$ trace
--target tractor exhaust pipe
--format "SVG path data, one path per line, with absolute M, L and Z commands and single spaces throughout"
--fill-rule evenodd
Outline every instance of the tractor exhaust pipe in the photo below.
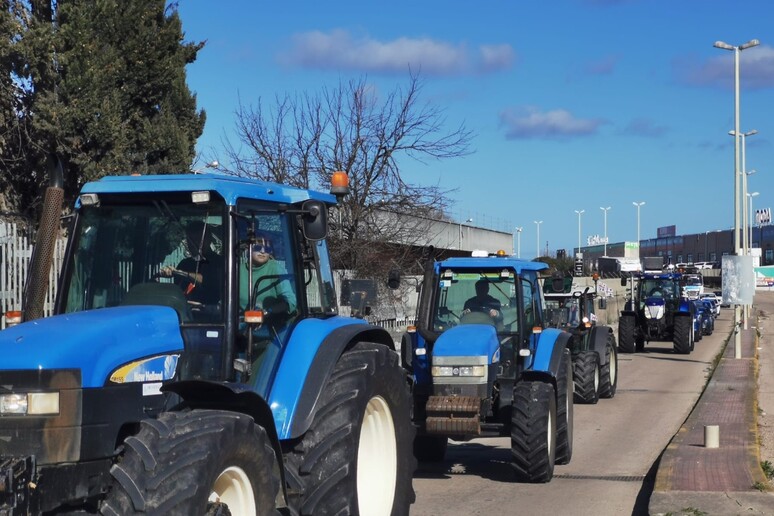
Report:
M 36 234 L 36 238 L 24 292 L 22 307 L 23 313 L 23 320 L 28 321 L 43 317 L 45 301 L 56 243 L 59 235 L 61 213 L 64 199 L 64 186 L 63 170 L 61 162 L 55 155 L 50 155 L 48 161 L 49 185 L 45 191 L 43 209 Z

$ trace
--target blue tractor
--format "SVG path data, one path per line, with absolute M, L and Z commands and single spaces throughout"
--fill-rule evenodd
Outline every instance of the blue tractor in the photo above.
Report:
M 75 206 L 53 316 L 34 320 L 35 306 L 25 307 L 25 321 L 0 333 L 0 513 L 5 514 L 208 514 L 407 514 L 414 497 L 412 485 L 414 428 L 410 420 L 410 392 L 389 332 L 358 319 L 338 316 L 326 239 L 328 208 L 337 202 L 334 195 L 226 176 L 182 175 L 108 177 L 84 185 Z M 259 253 L 272 262 L 268 272 L 257 265 Z M 31 277 L 27 290 L 33 293 L 45 278 Z M 343 194 L 347 185 L 339 182 L 331 192 Z
M 566 464 L 571 460 L 573 432 L 573 395 L 572 362 L 568 344 L 571 334 L 545 325 L 543 292 L 538 280 L 540 272 L 548 267 L 545 263 L 524 261 L 508 256 L 483 255 L 428 262 L 422 283 L 416 328 L 402 336 L 402 361 L 412 380 L 413 420 L 417 428 L 414 453 L 420 461 L 441 461 L 445 455 L 448 439 L 463 440 L 488 436 L 509 436 L 511 440 L 511 464 L 518 480 L 526 482 L 548 482 L 552 478 L 555 464 Z
M 675 354 L 688 354 L 694 349 L 695 341 L 701 338 L 701 322 L 697 314 L 694 302 L 684 297 L 682 288 L 683 280 L 681 273 L 669 271 L 647 271 L 636 276 L 631 276 L 631 294 L 620 314 L 618 343 L 620 351 L 624 353 L 631 353 L 644 350 L 645 342 L 656 341 L 672 341 Z M 623 287 L 628 283 L 625 276 L 622 280 Z

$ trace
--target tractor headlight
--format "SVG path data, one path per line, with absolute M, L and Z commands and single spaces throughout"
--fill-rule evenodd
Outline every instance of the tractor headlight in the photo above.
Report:
M 476 366 L 433 366 L 431 370 L 432 376 L 445 377 L 481 377 L 485 376 L 485 366 L 478 365 Z
M 59 397 L 59 392 L 39 392 L 35 393 L 24 393 L 6 394 L 0 395 L 0 416 L 25 415 L 58 415 L 60 410 Z

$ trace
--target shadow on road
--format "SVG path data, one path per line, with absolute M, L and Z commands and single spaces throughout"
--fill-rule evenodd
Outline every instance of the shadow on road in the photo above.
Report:
M 490 480 L 509 483 L 514 483 L 516 479 L 510 465 L 511 457 L 510 449 L 500 448 L 479 443 L 470 442 L 456 444 L 450 443 L 448 449 L 445 460 L 441 462 L 433 463 L 419 462 L 414 478 L 439 479 L 447 479 L 453 476 L 466 475 L 473 475 Z
M 671 347 L 646 347 L 644 351 L 635 353 L 621 354 L 619 356 L 619 360 L 627 358 L 632 359 L 635 355 L 644 358 L 654 360 L 660 360 L 693 363 L 709 364 L 711 362 L 704 360 L 694 360 L 683 358 L 690 355 L 677 355 Z
M 632 513 L 632 516 L 649 516 L 649 503 L 654 487 L 659 463 L 661 459 L 661 455 L 660 454 L 647 473 L 640 490 L 638 493 Z

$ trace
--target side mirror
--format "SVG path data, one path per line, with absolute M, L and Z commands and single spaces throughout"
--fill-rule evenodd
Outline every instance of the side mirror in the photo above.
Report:
M 314 200 L 307 200 L 302 205 L 303 233 L 306 240 L 317 241 L 324 239 L 327 235 L 328 226 L 327 223 L 327 209 L 325 205 L 322 201 Z
M 627 286 L 627 277 L 622 275 L 620 283 L 623 287 Z
M 387 284 L 390 289 L 397 289 L 400 285 L 400 269 L 394 268 L 389 271 L 388 276 Z

